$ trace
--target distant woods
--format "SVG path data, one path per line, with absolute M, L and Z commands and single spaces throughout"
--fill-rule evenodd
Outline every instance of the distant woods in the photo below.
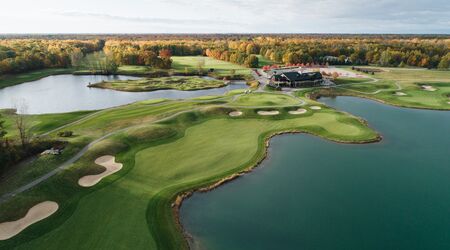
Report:
M 119 65 L 139 65 L 162 69 L 170 69 L 172 62 L 171 57 L 175 52 L 175 55 L 183 54 L 184 55 L 196 54 L 198 52 L 192 52 L 192 48 L 182 46 L 170 45 L 167 47 L 158 43 L 157 44 L 144 42 L 112 41 L 108 41 L 105 46 L 104 49 L 105 54 L 110 56 L 115 63 Z
M 215 39 L 208 36 L 202 39 L 197 35 L 190 38 L 143 41 L 115 40 L 107 41 L 105 49 L 113 51 L 117 62 L 125 64 L 140 65 L 153 63 L 156 67 L 163 68 L 157 61 L 157 56 L 160 51 L 164 50 L 175 56 L 185 56 L 202 55 L 254 68 L 259 67 L 259 59 L 256 55 L 261 55 L 274 63 L 287 65 L 296 64 L 362 65 L 373 65 L 395 67 L 404 67 L 408 66 L 430 68 L 448 69 L 450 60 L 450 37 L 436 37 L 406 36 L 402 37 L 388 36 L 340 36 L 336 35 L 312 36 L 251 36 L 237 39 L 232 36 L 228 37 L 225 35 Z M 146 64 L 145 62 L 148 57 L 153 58 Z
M 102 50 L 104 45 L 104 40 L 90 40 L 86 41 L 76 40 L 45 40 L 23 39 L 7 39 L 5 40 L 0 40 L 0 74 L 22 73 L 27 71 L 48 68 L 67 68 L 77 64 L 86 55 L 93 52 Z
M 252 68 L 259 67 L 260 55 L 273 63 L 289 65 L 296 64 L 362 65 L 373 65 L 395 67 L 416 67 L 448 69 L 450 62 L 450 36 L 390 35 L 234 35 L 160 35 L 110 35 L 106 36 L 96 35 L 87 36 L 83 35 L 62 36 L 60 40 L 52 36 L 46 37 L 41 35 L 38 40 L 30 38 L 22 39 L 17 38 L 13 39 L 3 38 L 0 42 L 0 74 L 19 73 L 31 70 L 46 68 L 64 68 L 71 67 L 95 70 L 104 73 L 114 73 L 119 65 L 142 65 L 160 69 L 170 69 L 172 65 L 171 56 L 205 56 L 246 66 Z

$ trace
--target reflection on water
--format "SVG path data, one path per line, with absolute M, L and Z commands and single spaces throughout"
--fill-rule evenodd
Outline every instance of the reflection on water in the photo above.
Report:
M 393 107 L 366 100 L 347 97 L 339 97 L 335 99 L 320 99 L 329 105 L 367 119 L 370 126 L 383 134 L 383 141 L 375 144 L 355 145 L 333 143 L 317 137 L 306 135 L 288 135 L 276 137 L 272 140 L 268 158 L 253 172 L 208 193 L 196 194 L 184 203 L 181 210 L 181 219 L 184 227 L 194 238 L 194 250 L 199 245 L 207 249 L 223 250 L 306 249 L 343 249 L 347 250 L 374 249 L 450 249 L 450 112 L 406 109 Z
M 230 90 L 235 89 L 246 88 L 245 83 L 240 83 L 232 84 L 223 88 L 193 91 L 164 90 L 149 92 L 123 92 L 105 89 L 91 88 L 86 87 L 90 83 L 94 83 L 102 81 L 117 80 L 138 79 L 138 77 L 126 76 L 98 76 L 58 75 L 56 76 L 50 76 L 39 80 L 18 85 L 2 89 L 0 89 L 0 109 L 7 108 L 14 108 L 19 103 L 25 102 L 27 106 L 27 113 L 31 114 L 54 113 L 60 113 L 84 110 L 97 110 L 127 104 L 138 101 L 163 98 L 174 99 L 178 99 L 191 98 L 206 95 L 218 95 L 223 94 Z

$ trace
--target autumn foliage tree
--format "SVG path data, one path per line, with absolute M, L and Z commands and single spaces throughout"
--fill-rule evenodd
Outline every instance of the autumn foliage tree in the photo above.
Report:
M 80 59 L 87 54 L 103 49 L 103 41 L 99 40 L 91 40 L 87 41 L 77 40 L 67 40 L 23 39 L 6 39 L 4 40 L 0 40 L 0 74 L 6 74 L 27 72 L 27 71 L 46 68 L 65 68 L 70 67 L 73 65 L 78 66 Z

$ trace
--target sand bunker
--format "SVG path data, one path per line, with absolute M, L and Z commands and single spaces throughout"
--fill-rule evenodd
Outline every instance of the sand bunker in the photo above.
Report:
M 91 175 L 85 176 L 79 179 L 78 184 L 83 187 L 90 187 L 95 185 L 99 182 L 105 177 L 106 177 L 117 172 L 121 169 L 123 165 L 121 163 L 117 163 L 115 162 L 115 158 L 116 157 L 107 155 L 108 156 L 103 156 L 96 159 L 95 162 L 98 165 L 105 167 L 106 169 L 103 173 L 96 175 Z
M 0 240 L 6 240 L 11 238 L 18 234 L 29 226 L 33 224 L 50 216 L 57 211 L 59 207 L 57 203 L 52 201 L 46 201 L 36 205 L 29 209 L 25 217 L 15 221 L 0 223 Z
M 319 106 L 311 106 L 310 108 L 313 110 L 320 110 L 323 109 Z
M 423 90 L 428 91 L 436 91 L 437 89 L 432 86 L 428 85 L 423 85 L 421 86 Z
M 296 115 L 298 115 L 306 113 L 308 111 L 305 109 L 300 108 L 294 111 L 289 111 L 289 114 Z
M 278 115 L 279 113 L 279 111 L 258 111 L 258 114 L 264 116 L 269 116 Z
M 398 96 L 406 96 L 407 94 L 403 92 L 395 92 L 395 95 Z
M 239 111 L 232 111 L 234 112 L 230 112 L 229 115 L 229 116 L 234 117 L 241 116 L 243 113 Z

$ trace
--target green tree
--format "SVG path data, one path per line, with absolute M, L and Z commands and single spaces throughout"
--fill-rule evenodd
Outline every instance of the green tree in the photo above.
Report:
M 246 66 L 250 68 L 258 68 L 259 66 L 259 60 L 257 56 L 253 55 L 252 55 L 248 57 L 246 61 Z
M 442 58 L 438 65 L 438 69 L 445 70 L 450 68 L 450 53 L 447 53 L 447 55 L 443 57 Z
M 295 64 L 300 62 L 300 56 L 296 53 L 288 52 L 284 54 L 283 59 L 283 63 L 288 64 Z
M 380 60 L 379 62 L 380 66 L 391 66 L 392 55 L 391 55 L 390 51 L 386 50 L 388 51 L 383 51 L 381 55 Z
M 248 44 L 246 48 L 246 53 L 249 55 L 253 54 L 257 54 L 257 47 L 253 44 Z

